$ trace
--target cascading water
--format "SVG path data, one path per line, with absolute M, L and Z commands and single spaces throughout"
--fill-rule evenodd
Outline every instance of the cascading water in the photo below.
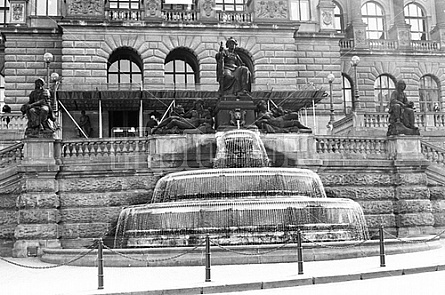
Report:
M 313 241 L 339 241 L 362 240 L 369 238 L 362 209 L 359 204 L 349 199 L 327 198 L 321 181 L 317 174 L 309 170 L 294 168 L 277 168 L 269 167 L 269 161 L 263 144 L 256 132 L 248 130 L 233 130 L 217 134 L 217 152 L 213 169 L 200 170 L 172 173 L 160 179 L 157 183 L 150 203 L 124 208 L 119 217 L 114 247 L 155 247 L 192 246 L 200 244 L 207 235 L 225 245 L 270 244 L 296 241 L 297 230 L 301 230 L 304 238 Z

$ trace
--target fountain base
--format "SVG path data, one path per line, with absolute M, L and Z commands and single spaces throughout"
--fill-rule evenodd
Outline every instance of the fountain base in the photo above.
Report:
M 106 267 L 135 267 L 182 266 L 205 266 L 205 245 L 197 247 L 177 247 L 122 249 L 104 250 L 104 262 Z M 294 242 L 284 245 L 254 245 L 232 246 L 213 246 L 211 250 L 211 265 L 220 265 L 259 264 L 297 262 L 297 246 Z M 369 257 L 375 256 L 377 266 L 379 262 L 379 240 L 369 240 L 362 243 L 355 242 L 303 243 L 303 261 L 308 262 Z M 438 237 L 433 240 L 431 236 L 424 237 L 397 239 L 385 239 L 385 253 L 389 255 L 432 250 L 443 247 Z M 65 263 L 87 252 L 87 249 L 44 249 L 41 261 L 49 263 L 58 264 Z M 69 264 L 79 266 L 97 266 L 97 250 Z

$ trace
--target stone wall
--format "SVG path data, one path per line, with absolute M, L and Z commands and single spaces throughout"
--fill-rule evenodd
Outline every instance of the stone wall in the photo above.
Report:
M 111 247 L 119 214 L 123 206 L 148 203 L 157 180 L 163 175 L 175 171 L 208 168 L 214 151 L 212 136 L 171 136 L 169 143 L 152 142 L 150 152 L 145 168 L 138 162 L 137 169 L 132 169 L 129 165 L 119 168 L 109 163 L 86 165 L 84 161 L 79 161 L 77 169 L 73 160 L 68 166 L 51 164 L 49 154 L 39 155 L 39 162 L 29 157 L 37 152 L 25 145 L 25 156 L 18 170 L 11 174 L 13 185 L 3 187 L 0 193 L 0 229 L 1 255 L 27 256 L 30 249 L 40 253 L 42 248 L 49 247 L 79 248 L 91 245 L 93 239 L 102 237 Z M 387 231 L 396 236 L 403 237 L 439 233 L 445 228 L 445 190 L 441 184 L 428 179 L 426 171 L 428 163 L 423 160 L 333 159 L 316 159 L 312 135 L 287 135 L 288 142 L 269 135 L 263 138 L 271 158 L 274 166 L 307 168 L 319 173 L 329 197 L 348 198 L 361 204 L 372 236 L 376 234 L 378 228 L 383 225 Z M 35 144 L 41 150 L 51 142 L 31 140 L 26 145 Z

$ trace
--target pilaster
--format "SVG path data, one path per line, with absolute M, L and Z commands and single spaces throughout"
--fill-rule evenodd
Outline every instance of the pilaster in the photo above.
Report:
M 319 19 L 320 27 L 320 31 L 335 31 L 334 24 L 334 10 L 335 6 L 332 2 L 331 0 L 320 0 L 320 1 L 317 8 L 318 8 Z

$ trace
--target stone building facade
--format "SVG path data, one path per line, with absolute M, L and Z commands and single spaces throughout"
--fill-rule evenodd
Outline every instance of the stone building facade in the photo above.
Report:
M 76 120 L 82 108 L 90 113 L 94 127 L 93 138 L 98 136 L 99 114 L 102 119 L 104 137 L 112 136 L 113 127 L 143 126 L 152 111 L 163 112 L 167 106 L 142 105 L 142 119 L 136 122 L 130 118 L 139 116 L 140 107 L 138 103 L 124 103 L 128 97 L 123 93 L 99 113 L 98 105 L 80 91 L 173 89 L 177 93 L 185 89 L 213 91 L 217 90 L 215 55 L 221 43 L 231 37 L 237 39 L 243 59 L 253 73 L 253 90 L 279 91 L 315 88 L 327 91 L 333 85 L 332 104 L 335 121 L 344 118 L 353 110 L 368 112 L 384 112 L 391 92 L 397 80 L 404 79 L 408 85 L 407 94 L 420 112 L 430 112 L 436 104 L 442 110 L 442 94 L 445 77 L 440 65 L 444 52 L 445 21 L 444 4 L 440 1 L 427 0 L 417 3 L 401 0 L 384 1 L 308 0 L 268 1 L 244 1 L 242 5 L 235 5 L 233 1 L 176 1 L 183 4 L 167 4 L 161 0 L 145 1 L 88 1 L 84 0 L 52 1 L 45 12 L 38 8 L 41 0 L 27 1 L 10 1 L 8 22 L 1 28 L 4 84 L 4 96 L 1 103 L 10 105 L 17 112 L 32 89 L 34 80 L 39 76 L 48 80 L 48 74 L 57 73 L 61 79 L 59 90 L 62 98 L 68 96 L 67 108 Z M 326 127 L 331 111 L 331 100 L 327 97 L 315 106 L 308 105 L 308 124 L 317 134 L 325 134 L 331 131 Z M 63 114 L 65 137 L 77 136 L 73 122 Z M 360 56 L 360 62 L 355 66 L 350 65 L 352 56 Z M 48 52 L 54 56 L 47 64 L 42 55 Z M 328 76 L 334 74 L 335 79 L 330 85 Z M 101 93 L 101 99 L 107 99 L 107 93 Z M 124 63 L 129 63 L 132 68 L 124 68 Z M 78 104 L 71 103 L 74 97 L 78 100 Z M 113 73 L 120 63 L 117 74 Z

